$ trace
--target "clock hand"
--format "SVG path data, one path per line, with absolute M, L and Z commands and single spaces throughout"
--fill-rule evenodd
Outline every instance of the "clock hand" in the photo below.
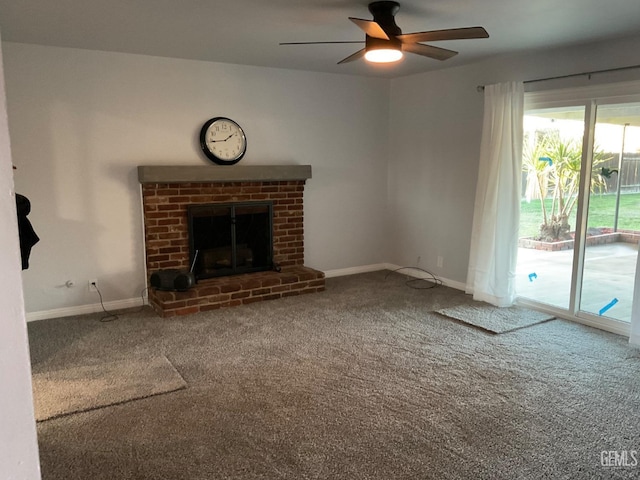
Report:
M 224 142 L 226 141 L 234 135 L 236 134 L 234 133 L 231 134 L 227 137 L 225 139 L 219 140 L 211 140 L 212 143 L 219 142 Z

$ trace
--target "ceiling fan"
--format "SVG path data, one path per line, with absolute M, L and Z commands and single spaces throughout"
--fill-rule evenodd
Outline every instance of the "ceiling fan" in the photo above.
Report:
M 348 63 L 364 57 L 368 61 L 380 63 L 387 63 L 401 60 L 404 51 L 443 61 L 454 56 L 459 52 L 421 43 L 432 41 L 487 38 L 489 35 L 483 27 L 471 27 L 417 32 L 404 34 L 395 22 L 395 14 L 400 10 L 400 3 L 393 1 L 376 1 L 369 4 L 368 8 L 373 16 L 373 20 L 369 20 L 349 17 L 349 19 L 365 32 L 365 47 L 337 63 L 339 64 Z M 364 43 L 360 41 L 333 41 L 329 42 L 284 42 L 279 45 L 330 44 Z

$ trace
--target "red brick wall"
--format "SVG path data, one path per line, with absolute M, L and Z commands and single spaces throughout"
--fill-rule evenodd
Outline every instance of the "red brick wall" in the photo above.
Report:
M 156 270 L 172 268 L 189 269 L 189 255 L 187 205 L 198 204 L 261 201 L 273 201 L 273 233 L 274 261 L 282 267 L 304 265 L 303 199 L 304 180 L 298 181 L 264 182 L 142 184 L 147 270 L 148 277 Z
M 303 195 L 305 181 L 260 182 L 142 184 L 147 270 L 148 277 L 157 270 L 170 268 L 189 269 L 189 255 L 187 205 L 259 201 L 273 201 L 273 229 L 274 261 L 281 267 L 281 271 L 259 272 L 204 280 L 185 292 L 149 290 L 149 303 L 159 315 L 166 317 L 203 312 L 208 310 L 229 307 L 301 294 L 320 292 L 325 288 L 324 273 L 304 266 Z

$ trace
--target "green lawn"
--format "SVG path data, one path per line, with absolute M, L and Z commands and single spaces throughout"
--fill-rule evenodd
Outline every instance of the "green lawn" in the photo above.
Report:
M 592 195 L 590 200 L 588 222 L 588 227 L 613 227 L 615 212 L 616 198 L 615 194 Z M 618 222 L 618 229 L 640 231 L 640 193 L 621 194 Z M 520 237 L 529 237 L 538 235 L 539 226 L 542 222 L 542 214 L 540 200 L 534 200 L 527 202 L 523 200 L 521 204 Z M 569 220 L 572 231 L 575 227 L 575 219 L 576 211 L 575 207 Z M 545 203 L 548 212 L 551 206 L 551 198 L 546 198 Z

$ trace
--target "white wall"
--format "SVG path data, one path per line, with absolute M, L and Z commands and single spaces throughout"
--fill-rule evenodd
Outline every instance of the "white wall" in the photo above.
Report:
M 5 43 L 8 108 L 17 190 L 32 200 L 31 220 L 42 241 L 33 248 L 30 269 L 23 274 L 27 312 L 72 312 L 78 306 L 95 304 L 99 299 L 86 288 L 89 279 L 97 279 L 106 302 L 136 298 L 144 286 L 143 234 L 136 166 L 160 164 L 208 165 L 197 144 L 200 127 L 209 117 L 231 116 L 243 126 L 248 138 L 248 152 L 240 164 L 312 164 L 313 175 L 305 190 L 305 232 L 306 264 L 322 271 L 383 262 L 388 254 L 385 231 L 389 81 L 385 80 L 72 49 Z M 66 280 L 75 281 L 75 288 L 64 287 Z
M 417 256 L 421 257 L 420 265 L 447 279 L 464 284 L 466 280 L 483 113 L 483 95 L 477 92 L 476 86 L 514 80 L 527 80 L 639 64 L 636 53 L 640 47 L 640 37 L 611 42 L 601 42 L 593 45 L 497 58 L 463 67 L 447 69 L 393 80 L 391 85 L 390 130 L 389 199 L 390 230 L 393 234 L 388 262 L 405 266 L 416 266 Z M 528 86 L 529 90 L 561 88 L 598 82 L 610 82 L 640 78 L 640 69 L 633 71 L 558 81 L 536 83 Z M 443 268 L 437 268 L 437 256 L 443 257 Z
M 207 164 L 198 147 L 197 136 L 202 122 L 219 114 L 238 120 L 248 133 L 249 149 L 241 164 L 311 164 L 314 172 L 305 192 L 306 265 L 327 271 L 388 262 L 399 265 L 420 265 L 453 282 L 465 282 L 484 100 L 475 86 L 509 80 L 523 80 L 635 64 L 639 37 L 573 48 L 496 58 L 470 65 L 392 80 L 366 78 L 9 43 L 4 43 L 9 117 L 17 189 L 33 201 L 32 221 L 42 240 L 33 250 L 31 268 L 23 273 L 27 313 L 65 313 L 86 305 L 95 307 L 98 298 L 86 289 L 87 280 L 97 278 L 107 303 L 135 299 L 144 285 L 141 213 L 135 166 L 145 164 Z M 535 89 L 588 84 L 587 78 L 531 85 Z M 636 79 L 640 71 L 596 77 L 590 82 Z M 76 288 L 65 288 L 65 281 L 74 280 Z M 443 268 L 437 268 L 437 256 L 443 257 Z
M 40 479 L 36 433 L 31 386 L 31 375 L 21 276 L 21 268 L 12 167 L 2 64 L 2 54 L 0 51 L 0 193 L 0 223 L 2 227 L 0 238 L 0 306 L 0 479 Z

